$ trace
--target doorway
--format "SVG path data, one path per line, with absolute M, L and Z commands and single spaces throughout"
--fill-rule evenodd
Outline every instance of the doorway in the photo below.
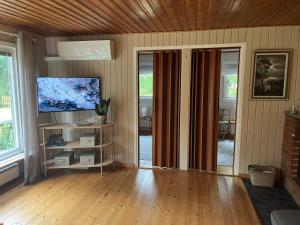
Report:
M 219 113 L 218 130 L 219 128 L 218 137 L 218 147 L 217 160 L 218 172 L 228 174 L 233 174 L 234 159 L 235 151 L 234 153 L 235 146 L 236 128 L 237 108 L 238 86 L 239 67 L 240 49 L 223 49 L 221 52 L 220 84 L 219 103 Z
M 181 50 L 157 50 L 149 53 L 140 52 L 138 56 L 138 99 L 139 103 L 138 108 L 139 122 L 138 129 L 139 151 L 139 157 L 138 161 L 140 167 L 149 168 L 155 167 L 164 168 L 178 168 L 179 131 L 180 112 L 180 99 L 181 55 Z
M 138 99 L 139 105 L 139 125 L 138 129 L 139 137 L 139 166 L 141 167 L 152 168 L 152 129 L 153 107 L 153 53 L 140 53 L 138 60 L 138 89 L 139 95 Z
M 214 171 L 226 174 L 233 174 L 234 170 L 235 140 L 235 135 L 238 89 L 238 77 L 240 48 L 220 48 L 200 49 L 192 49 L 191 83 L 190 106 L 190 133 L 189 156 L 189 168 L 197 170 Z

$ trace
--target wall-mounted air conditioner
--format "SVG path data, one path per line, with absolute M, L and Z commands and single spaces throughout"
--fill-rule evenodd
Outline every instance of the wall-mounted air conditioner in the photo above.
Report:
M 108 40 L 94 40 L 90 41 L 66 41 L 58 42 L 57 45 L 59 57 L 46 57 L 47 62 L 48 61 L 55 60 L 112 60 L 114 57 L 114 44 L 112 41 Z

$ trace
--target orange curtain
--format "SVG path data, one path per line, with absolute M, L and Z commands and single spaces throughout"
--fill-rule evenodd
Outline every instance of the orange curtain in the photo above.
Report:
M 153 120 L 152 124 L 153 144 L 152 154 L 153 160 L 153 166 L 172 168 L 177 168 L 178 164 L 179 130 L 179 110 L 180 88 L 180 78 L 181 56 L 181 51 L 171 51 L 157 51 L 153 53 L 154 85 L 153 90 Z
M 191 98 L 190 109 L 190 135 L 189 158 L 189 168 L 194 169 L 212 171 L 217 171 L 217 155 L 218 133 L 218 104 L 220 84 L 220 65 L 221 51 L 217 49 L 192 50 Z

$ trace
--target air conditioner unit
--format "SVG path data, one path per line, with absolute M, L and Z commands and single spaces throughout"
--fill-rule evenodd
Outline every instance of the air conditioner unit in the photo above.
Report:
M 114 58 L 114 45 L 112 41 L 108 40 L 94 40 L 90 41 L 66 41 L 58 42 L 57 44 L 59 56 L 58 58 L 61 60 L 110 60 Z

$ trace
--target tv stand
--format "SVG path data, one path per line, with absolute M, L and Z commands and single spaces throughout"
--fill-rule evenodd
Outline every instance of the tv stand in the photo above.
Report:
M 76 121 L 78 122 L 74 122 L 71 124 L 77 127 L 91 125 L 95 124 L 87 121 Z
M 114 166 L 114 160 L 113 137 L 113 123 L 107 123 L 103 125 L 95 123 L 91 124 L 84 124 L 80 126 L 77 126 L 71 123 L 62 123 L 56 124 L 51 124 L 40 124 L 39 127 L 41 131 L 42 135 L 42 143 L 40 144 L 42 148 L 41 155 L 42 153 L 42 163 L 45 177 L 47 177 L 48 170 L 57 169 L 80 169 L 94 167 L 99 167 L 102 175 L 103 173 L 103 166 L 111 165 Z M 46 135 L 47 131 L 59 130 L 62 132 L 67 129 L 93 129 L 97 134 L 99 138 L 99 142 L 92 146 L 87 146 L 81 145 L 79 140 L 70 141 L 66 141 L 64 146 L 47 146 Z M 87 165 L 83 165 L 76 161 L 69 165 L 59 166 L 54 164 L 54 158 L 47 158 L 47 153 L 59 149 L 63 151 L 66 149 L 70 149 L 73 151 L 84 151 L 88 150 L 93 149 L 99 152 L 99 158 L 96 157 L 95 164 Z M 104 159 L 104 151 L 110 151 L 110 155 L 109 159 Z M 109 148 L 107 147 L 112 146 Z

